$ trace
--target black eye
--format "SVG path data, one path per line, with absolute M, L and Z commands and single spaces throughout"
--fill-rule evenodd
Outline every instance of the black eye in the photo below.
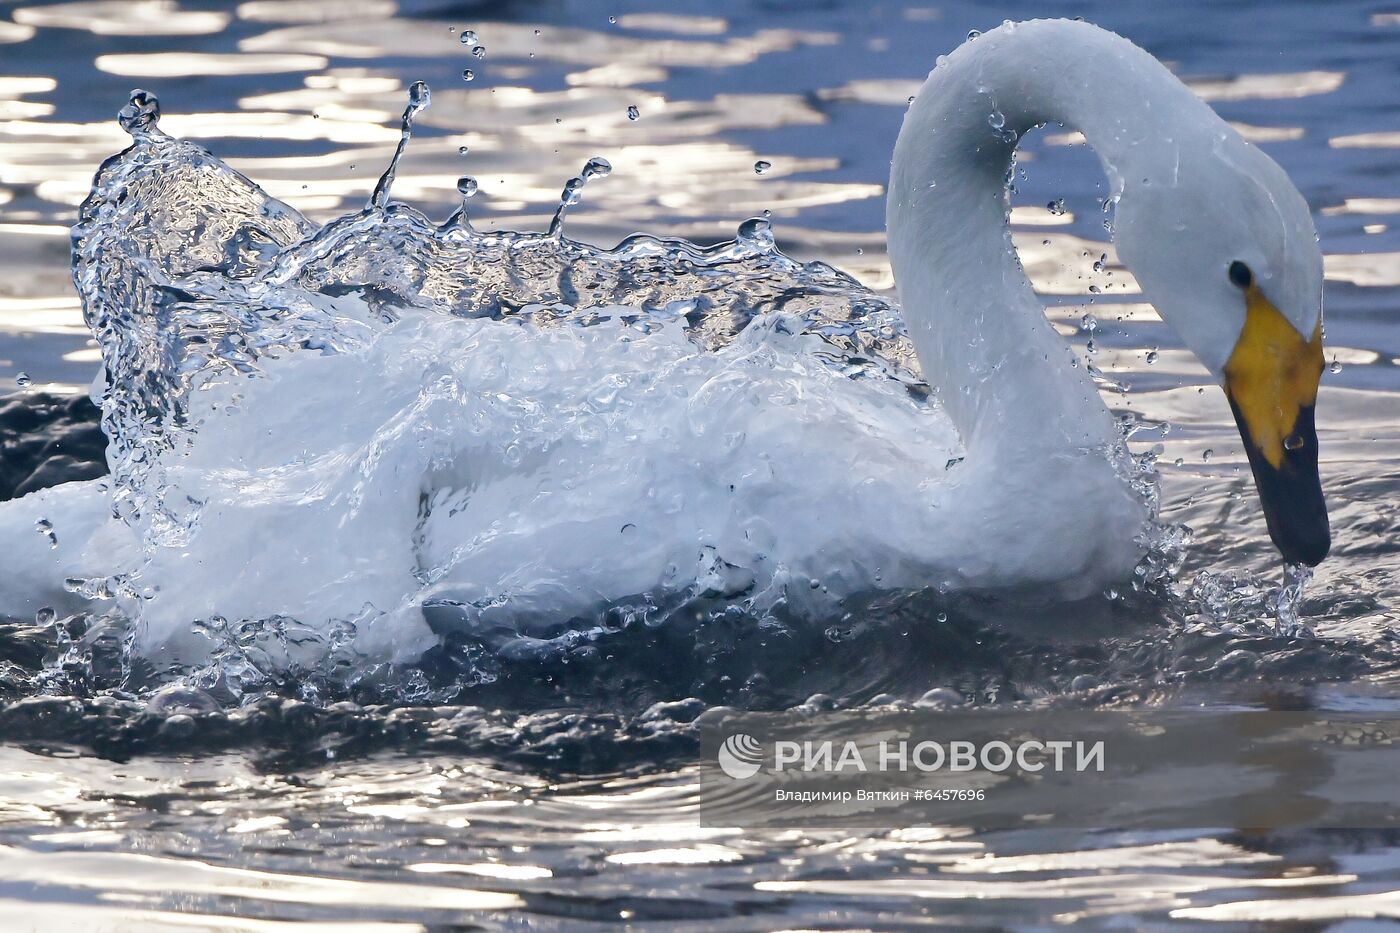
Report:
M 1253 276 L 1251 271 L 1247 265 L 1240 261 L 1236 260 L 1231 263 L 1228 270 L 1228 275 L 1232 284 L 1242 289 L 1247 289 L 1253 284 Z

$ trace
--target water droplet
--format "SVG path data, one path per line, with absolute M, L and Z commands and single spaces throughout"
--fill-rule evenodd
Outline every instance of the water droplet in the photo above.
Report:
M 486 48 L 483 46 L 477 46 L 471 49 L 471 54 L 478 59 L 483 59 L 486 54 Z
M 758 218 L 750 218 L 742 223 L 738 229 L 739 236 L 749 238 L 761 235 L 771 230 L 771 223 L 766 220 Z
M 640 113 L 638 107 L 634 105 L 629 105 L 626 112 L 627 118 L 631 121 L 635 121 L 639 119 Z
M 611 24 L 616 24 L 617 20 L 615 16 L 608 16 L 608 22 Z
M 1284 447 L 1291 451 L 1302 449 L 1306 443 L 1302 435 L 1296 434 L 1292 434 L 1287 437 L 1284 442 Z
M 26 372 L 21 371 L 16 374 L 15 379 L 16 384 L 22 388 L 29 387 L 32 383 L 32 377 Z
M 1086 313 L 1082 316 L 1080 324 L 1082 330 L 1092 334 L 1099 326 L 1096 318 L 1091 314 Z
M 141 89 L 132 89 L 128 103 L 119 111 L 118 118 L 120 126 L 133 136 L 144 133 L 157 124 L 161 115 L 157 96 Z
M 1203 462 L 1209 462 L 1214 455 L 1213 449 L 1208 448 L 1203 451 L 1202 456 Z
M 1153 349 L 1146 354 L 1146 362 L 1148 365 L 1152 365 L 1156 363 L 1159 357 L 1157 349 Z
M 993 129 L 1000 130 L 1005 126 L 1005 115 L 999 111 L 994 109 L 988 116 L 988 123 Z
M 1099 259 L 1094 262 L 1093 269 L 1096 272 L 1103 272 L 1106 266 L 1107 258 L 1106 253 L 1100 255 Z
M 1060 216 L 1066 214 L 1065 200 L 1062 198 L 1048 202 L 1046 206 L 1049 213 L 1056 216 Z
M 464 30 L 461 34 L 459 38 L 460 43 L 464 45 L 475 46 L 479 41 L 478 36 L 476 32 L 472 30 Z
M 754 163 L 754 172 L 759 175 L 765 175 L 771 168 L 771 163 L 765 160 L 759 160 Z
M 583 178 L 588 179 L 595 177 L 607 177 L 612 172 L 612 167 L 609 161 L 604 158 L 595 156 L 586 163 L 581 173 Z
M 53 524 L 50 520 L 41 517 L 35 521 L 35 530 L 46 537 L 49 543 L 50 549 L 57 549 L 58 543 Z
M 737 240 L 761 248 L 771 248 L 774 244 L 774 238 L 771 231 L 771 223 L 766 219 L 760 217 L 748 219 L 741 223 L 737 231 Z
M 475 79 L 475 73 L 470 69 L 464 69 L 462 72 L 462 77 L 465 81 L 469 82 Z
M 966 38 L 970 41 L 974 40 L 982 35 L 981 30 L 974 29 L 969 31 Z
M 962 695 L 955 690 L 945 687 L 939 687 L 928 691 L 915 701 L 915 706 L 921 708 L 938 708 L 962 705 L 963 701 Z
M 459 155 L 466 156 L 469 152 L 469 147 L 465 145 L 458 146 L 458 151 Z
M 1337 374 L 1341 372 L 1343 368 L 1338 359 L 1334 359 L 1329 367 L 1329 372 L 1333 374 Z
M 479 190 L 479 185 L 476 179 L 470 176 L 462 176 L 457 181 L 456 186 L 459 193 L 464 199 L 470 198 L 476 195 Z
M 533 34 L 538 37 L 542 34 L 542 30 L 538 28 L 537 28 L 533 30 Z

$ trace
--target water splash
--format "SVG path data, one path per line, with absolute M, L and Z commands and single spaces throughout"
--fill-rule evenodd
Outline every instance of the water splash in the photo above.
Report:
M 585 165 L 579 175 L 572 177 L 567 181 L 561 194 L 560 202 L 553 216 L 548 229 L 548 235 L 553 238 L 562 238 L 564 220 L 568 208 L 581 202 L 583 188 L 594 178 L 605 178 L 612 172 L 612 165 L 603 157 L 592 157 Z
M 446 231 L 455 227 L 464 234 L 471 235 L 475 232 L 471 226 L 468 210 L 469 203 L 479 192 L 479 183 L 473 176 L 462 176 L 457 179 L 456 188 L 461 199 L 459 208 L 440 229 Z
M 267 497 L 202 458 L 209 448 L 275 451 L 270 441 L 217 436 L 236 425 L 278 418 L 264 406 L 270 376 L 294 359 L 363 357 L 407 338 L 414 358 L 431 343 L 481 342 L 475 357 L 407 383 L 402 403 L 428 412 L 459 393 L 462 380 L 496 385 L 494 373 L 460 371 L 495 352 L 505 368 L 526 347 L 550 348 L 549 341 L 521 342 L 495 330 L 464 330 L 452 320 L 512 321 L 544 333 L 561 327 L 579 330 L 549 353 L 620 352 L 632 341 L 634 361 L 613 366 L 582 408 L 567 392 L 555 401 L 560 418 L 552 425 L 526 413 L 477 411 L 474 424 L 458 424 L 467 404 L 436 427 L 405 411 L 385 414 L 384 432 L 424 431 L 424 466 L 395 465 L 393 470 L 427 469 L 430 484 L 450 489 L 463 437 L 514 437 L 491 454 L 506 470 L 526 470 L 543 449 L 596 444 L 604 423 L 652 405 L 662 420 L 681 416 L 660 385 L 639 397 L 644 380 L 679 377 L 715 396 L 725 367 L 765 366 L 733 389 L 784 394 L 805 380 L 807 393 L 848 392 L 851 380 L 867 380 L 876 393 L 903 399 L 897 418 L 928 418 L 914 356 L 895 307 L 828 265 L 794 261 L 777 250 L 767 219 L 747 220 L 731 242 L 703 247 L 685 240 L 638 234 L 607 250 L 570 240 L 562 233 L 566 215 L 586 184 L 611 172 L 608 160 L 595 156 L 567 185 L 547 233 L 475 232 L 464 208 L 478 185 L 467 175 L 457 185 L 463 206 L 441 227 L 391 199 L 392 178 L 430 93 L 420 82 L 411 88 L 398 146 L 367 207 L 319 229 L 202 149 L 160 132 L 155 97 L 140 91 L 122 113 L 134 144 L 101 167 L 74 232 L 74 278 L 104 359 L 103 421 L 110 439 L 115 513 L 136 534 L 141 560 L 107 576 L 70 580 L 69 592 L 114 603 L 157 632 L 187 629 L 189 618 L 155 620 L 155 607 L 178 602 L 180 585 L 164 565 L 183 549 L 231 542 L 227 519 Z M 428 558 L 433 539 L 420 528 L 408 546 L 425 554 L 414 585 L 398 584 L 356 605 L 343 588 L 333 600 L 343 608 L 307 610 L 363 630 L 384 614 L 419 613 L 418 600 L 437 607 L 430 614 L 483 612 L 418 590 L 441 585 L 470 553 L 457 546 Z M 342 479 L 311 479 L 322 467 L 313 459 L 287 473 L 296 456 L 259 471 L 266 478 L 300 476 L 313 482 L 296 496 L 343 496 L 333 536 L 404 479 L 380 490 L 376 462 L 395 463 L 395 442 L 387 434 L 371 439 L 363 461 Z M 719 553 L 707 544 L 693 572 L 678 553 L 673 586 L 697 599 L 729 599 L 759 585 L 742 565 L 765 560 L 752 542 Z M 425 528 L 462 508 L 428 501 L 417 520 Z M 723 458 L 743 452 L 736 437 L 702 441 Z M 909 426 L 898 432 L 925 435 L 929 445 L 951 444 L 945 431 Z M 265 617 L 216 604 L 230 618 L 265 624 Z M 376 367 L 399 365 L 387 359 L 354 363 L 354 378 Z M 731 362 L 690 359 L 697 350 L 728 353 Z M 514 397 L 521 377 L 501 381 L 500 398 Z M 683 601 L 646 610 L 659 617 L 681 610 Z M 659 474 L 650 495 L 679 481 Z M 658 450 L 674 429 L 658 421 Z M 397 397 L 366 385 L 364 399 Z M 224 479 L 212 485 L 201 476 L 211 468 Z M 571 485 L 599 482 L 583 473 Z M 780 599 L 781 587 L 759 601 Z
M 1300 608 L 1306 587 L 1313 577 L 1314 569 L 1303 564 L 1286 564 L 1284 568 L 1284 582 L 1273 597 L 1274 605 L 1275 629 L 1278 634 L 1293 637 L 1311 637 L 1314 633 L 1300 618 Z
M 402 116 L 400 138 L 390 162 L 377 184 L 369 202 L 369 207 L 381 211 L 387 203 L 397 167 L 405 152 L 412 135 L 413 121 L 416 115 L 430 106 L 431 92 L 425 82 L 417 81 L 412 84 L 409 91 L 409 99 Z
M 924 585 L 931 516 L 913 501 L 900 521 L 864 521 L 928 482 L 960 482 L 955 468 L 930 481 L 928 464 L 961 462 L 957 440 L 932 408 L 897 307 L 828 265 L 797 262 L 779 251 L 767 218 L 745 220 L 732 241 L 709 246 L 638 233 L 607 250 L 567 239 L 562 226 L 586 184 L 612 170 L 596 156 L 566 186 L 547 232 L 473 231 L 464 209 L 479 187 L 469 175 L 458 180 L 461 208 L 441 227 L 389 197 L 394 173 L 430 94 L 420 82 L 410 92 L 395 153 L 366 208 L 318 228 L 203 150 L 160 132 L 156 99 L 140 91 L 123 111 L 134 145 L 102 165 L 74 232 L 74 277 L 104 356 L 104 425 L 111 440 L 115 511 L 140 542 L 140 560 L 106 577 L 71 580 L 70 591 L 115 605 L 103 624 L 151 638 L 195 638 L 204 656 L 201 676 L 242 696 L 288 675 L 309 686 L 372 676 L 386 656 L 418 655 L 446 632 L 481 632 L 452 683 L 490 683 L 503 659 L 583 658 L 609 633 L 681 619 L 733 626 L 735 613 L 763 629 L 860 592 Z M 1183 530 L 1148 522 L 1135 587 L 1146 595 L 1169 593 L 1188 537 Z M 1155 451 L 1132 457 L 1122 445 L 1104 452 L 1151 515 L 1156 513 Z M 283 582 L 251 595 L 233 579 L 190 573 L 188 557 L 245 547 L 240 575 Z M 306 538 L 365 543 L 348 577 L 302 543 Z M 589 507 L 555 533 L 511 525 L 523 516 L 559 513 L 560 495 Z M 811 517 L 803 534 L 776 536 L 762 519 L 790 495 L 801 498 L 785 514 Z M 594 469 L 602 440 L 625 436 L 625 461 Z M 860 553 L 859 567 L 790 550 L 830 539 L 828 554 Z M 347 397 L 369 432 L 347 447 Z M 903 438 L 873 466 L 865 451 L 883 436 Z M 678 455 L 694 466 L 688 482 L 665 465 Z M 620 538 L 617 554 L 582 543 Z M 284 424 L 290 392 L 302 422 Z M 190 619 L 195 597 L 211 611 Z
M 118 517 L 138 529 L 149 546 L 178 543 L 191 531 L 193 502 L 165 494 L 163 454 L 184 448 L 191 431 L 183 401 L 211 362 L 247 369 L 262 347 L 325 339 L 321 313 L 304 302 L 270 321 L 238 295 L 272 265 L 280 250 L 308 236 L 315 228 L 292 208 L 270 197 L 199 147 L 170 137 L 159 129 L 159 104 L 154 95 L 137 89 L 119 115 L 120 122 L 132 135 L 132 146 L 102 163 L 73 230 L 72 272 L 87 323 L 103 350 L 103 368 L 99 378 L 103 407 L 103 429 L 109 440 L 114 472 L 113 507 Z M 209 289 L 214 312 L 208 315 L 182 313 L 184 293 L 176 282 Z
M 155 96 L 141 89 L 133 89 L 128 102 L 119 112 L 118 118 L 121 128 L 134 136 L 147 132 L 156 127 L 160 118 L 159 102 Z

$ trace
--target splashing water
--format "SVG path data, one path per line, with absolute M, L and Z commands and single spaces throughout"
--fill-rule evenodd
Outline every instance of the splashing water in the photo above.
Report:
M 410 87 L 409 100 L 401 119 L 401 135 L 389 165 L 377 183 L 370 201 L 370 207 L 382 210 L 387 202 L 398 165 L 404 154 L 412 135 L 413 120 L 417 113 L 427 108 L 431 101 L 430 91 L 425 82 L 417 81 Z
M 593 157 L 585 165 L 579 175 L 570 178 L 566 183 L 560 198 L 560 202 L 549 226 L 548 235 L 554 238 L 563 238 L 563 226 L 567 209 L 581 201 L 583 189 L 591 179 L 607 177 L 612 172 L 612 166 L 607 160 L 600 157 Z
M 756 598 L 771 608 L 793 568 L 766 567 L 774 532 L 742 519 L 748 498 L 773 499 L 775 481 L 799 490 L 803 446 L 828 445 L 811 411 L 794 426 L 711 417 L 705 413 L 825 397 L 860 433 L 869 405 L 884 406 L 882 429 L 917 438 L 868 497 L 891 496 L 928 462 L 943 462 L 956 440 L 933 418 L 895 307 L 827 265 L 797 263 L 777 251 L 767 220 L 746 221 L 734 241 L 704 248 L 684 240 L 636 235 L 607 250 L 565 238 L 565 213 L 612 166 L 597 156 L 567 183 L 548 233 L 476 233 L 466 221 L 465 204 L 478 188 L 469 176 L 457 184 L 464 208 L 441 227 L 389 198 L 394 174 L 430 92 L 421 82 L 411 88 L 398 146 L 365 209 L 318 228 L 198 147 L 162 133 L 155 97 L 138 91 L 121 116 L 134 145 L 102 165 L 74 233 L 74 277 L 104 356 L 104 428 L 111 440 L 115 511 L 136 536 L 136 554 L 119 573 L 70 582 L 72 592 L 118 599 L 161 638 L 189 627 L 190 595 L 208 616 L 263 618 L 240 581 L 264 573 L 306 594 L 278 608 L 284 615 L 338 619 L 364 630 L 371 619 L 459 615 L 475 624 L 504 612 L 585 618 L 618 597 L 636 597 L 641 616 L 675 611 L 654 603 L 650 573 L 696 598 Z M 539 529 L 511 528 L 512 517 L 541 510 L 539 496 L 562 496 L 588 507 L 562 525 L 561 553 L 528 555 Z M 384 546 L 355 557 L 354 585 L 331 557 L 310 568 L 295 552 L 356 535 Z M 590 536 L 635 538 L 649 568 L 603 567 L 586 552 Z M 248 541 L 239 579 L 174 569 L 192 554 L 231 547 Z M 303 406 L 330 405 L 302 430 L 280 415 L 279 392 L 291 392 Z M 426 638 L 402 623 L 380 625 L 395 654 L 421 650 Z M 598 456 L 617 437 L 637 452 L 611 468 L 631 471 L 634 482 L 619 485 Z M 712 474 L 711 499 L 664 463 L 660 451 Z M 323 528 L 293 527 L 290 509 L 323 516 Z M 586 585 L 591 573 L 627 581 L 598 591 Z M 611 523 L 641 496 L 638 521 Z M 375 527 L 387 510 L 399 513 L 399 528 Z M 585 583 L 566 595 L 570 566 Z M 302 564 L 307 576 L 287 575 L 287 561 Z M 489 568 L 478 563 L 493 547 L 501 552 Z M 831 483 L 850 475 L 833 463 Z
M 461 208 L 441 226 L 389 198 L 395 171 L 431 93 L 421 81 L 411 87 L 397 149 L 365 208 L 319 228 L 199 147 L 162 133 L 155 96 L 137 90 L 120 115 L 133 145 L 101 166 L 74 232 L 73 275 L 103 354 L 103 426 L 110 439 L 113 508 L 130 541 L 109 535 L 115 571 L 69 582 L 72 592 L 111 602 L 121 644 L 159 645 L 171 670 L 203 658 L 206 681 L 259 689 L 273 670 L 315 670 L 322 681 L 419 656 L 451 632 L 469 632 L 482 655 L 462 661 L 469 680 L 493 677 L 488 658 L 572 655 L 610 633 L 677 620 L 748 620 L 758 630 L 787 630 L 784 619 L 839 617 L 858 594 L 943 586 L 929 577 L 939 504 L 911 494 L 958 478 L 928 465 L 961 462 L 959 440 L 929 398 L 896 306 L 826 264 L 796 262 L 778 251 L 767 219 L 746 220 L 732 241 L 709 247 L 639 233 L 606 250 L 565 238 L 565 214 L 612 165 L 596 156 L 567 182 L 547 233 L 476 232 L 465 218 L 475 179 L 458 180 Z M 1165 593 L 1179 569 L 1185 532 L 1149 521 L 1139 538 L 1138 590 Z M 1150 516 L 1157 511 L 1154 452 L 1132 458 L 1122 448 L 1108 455 Z M 1275 610 L 1281 626 L 1302 592 L 1300 577 Z

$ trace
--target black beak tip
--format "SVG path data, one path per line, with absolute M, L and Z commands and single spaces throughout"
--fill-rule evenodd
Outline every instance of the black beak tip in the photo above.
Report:
M 1330 552 L 1331 540 L 1330 525 L 1318 469 L 1318 449 L 1312 406 L 1302 408 L 1293 433 L 1302 443 L 1286 448 L 1280 465 L 1271 464 L 1254 442 L 1246 423 L 1230 398 L 1249 459 L 1271 539 L 1287 563 L 1318 566 Z
M 1275 532 L 1274 522 L 1270 521 L 1271 538 L 1287 562 L 1315 567 L 1325 559 L 1330 551 L 1331 541 L 1330 529 L 1324 512 L 1322 516 L 1321 527 L 1305 531 L 1291 527 Z
M 1287 563 L 1316 566 L 1328 555 L 1331 544 L 1330 524 L 1315 459 L 1300 457 L 1285 459 L 1282 469 L 1274 468 L 1260 457 L 1252 459 L 1252 466 L 1270 537 Z

